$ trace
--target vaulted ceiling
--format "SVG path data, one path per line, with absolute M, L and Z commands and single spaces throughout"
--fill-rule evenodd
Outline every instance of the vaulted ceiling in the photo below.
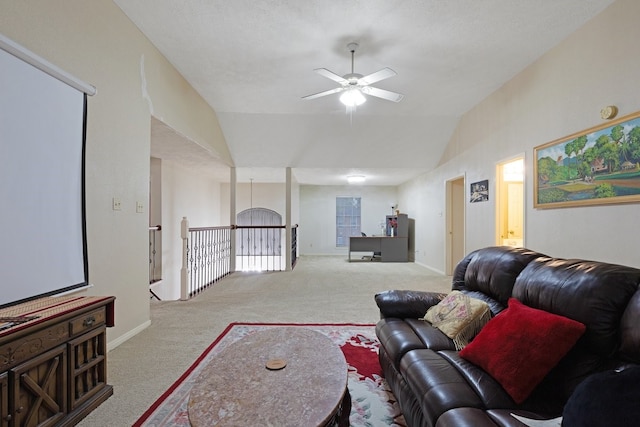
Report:
M 296 180 L 303 184 L 344 184 L 348 174 L 364 174 L 371 185 L 396 185 L 437 166 L 444 149 L 461 116 L 614 1 L 610 0 L 187 0 L 113 0 L 215 110 L 241 181 L 284 182 L 284 167 L 291 167 Z M 312 71 L 324 67 L 341 76 L 351 72 L 351 56 L 346 44 L 356 41 L 360 46 L 355 55 L 355 72 L 366 75 L 389 66 L 398 75 L 373 85 L 406 95 L 399 104 L 372 97 L 350 114 L 334 95 L 308 101 L 301 97 L 333 88 L 338 84 Z M 215 170 L 215 159 L 154 120 L 152 154 Z

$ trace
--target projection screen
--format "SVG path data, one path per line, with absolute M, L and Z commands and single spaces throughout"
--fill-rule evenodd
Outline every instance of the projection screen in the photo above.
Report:
M 84 197 L 84 157 L 86 114 L 86 94 L 11 54 L 0 43 L 0 308 L 42 296 L 58 294 L 88 284 Z

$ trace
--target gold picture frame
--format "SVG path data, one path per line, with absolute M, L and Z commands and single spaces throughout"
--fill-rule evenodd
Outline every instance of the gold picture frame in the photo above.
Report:
M 534 148 L 534 208 L 559 208 L 577 206 L 640 202 L 640 111 L 620 118 L 550 142 Z

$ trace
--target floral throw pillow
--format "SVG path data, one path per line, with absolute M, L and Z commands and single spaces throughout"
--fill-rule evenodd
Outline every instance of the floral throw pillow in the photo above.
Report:
M 491 318 L 491 312 L 487 303 L 478 299 L 472 298 L 465 294 L 459 291 L 452 291 L 441 301 L 436 305 L 429 308 L 423 318 L 452 339 L 457 349 L 460 350 L 466 346 L 478 333 L 482 328 Z

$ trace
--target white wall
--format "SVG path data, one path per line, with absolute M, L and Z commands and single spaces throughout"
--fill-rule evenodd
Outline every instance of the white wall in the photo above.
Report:
M 318 254 L 325 255 L 342 255 L 347 256 L 348 248 L 344 247 L 336 248 L 336 197 L 361 197 L 361 230 L 368 235 L 381 234 L 380 223 L 385 221 L 385 217 L 392 213 L 391 206 L 398 204 L 397 193 L 397 188 L 392 186 L 362 186 L 358 185 L 344 186 L 322 186 L 300 185 L 300 224 L 298 242 L 299 254 L 304 255 Z M 404 208 L 404 204 L 400 203 L 399 208 L 403 213 L 408 213 L 409 218 L 413 218 L 413 212 Z
M 640 2 L 633 0 L 619 0 L 538 60 L 493 94 L 463 116 L 451 139 L 438 168 L 400 187 L 400 204 L 416 217 L 416 260 L 440 271 L 445 269 L 444 243 L 445 231 L 445 181 L 466 173 L 466 190 L 468 200 L 469 183 L 489 178 L 491 195 L 495 194 L 495 168 L 500 161 L 525 152 L 525 185 L 525 246 L 551 256 L 594 259 L 640 267 L 640 230 L 637 225 L 640 212 L 639 204 L 576 207 L 560 209 L 533 209 L 533 147 L 602 123 L 599 112 L 605 105 L 617 105 L 622 116 L 639 110 L 638 85 L 640 27 L 637 22 L 640 11 Z M 466 252 L 495 243 L 495 197 L 490 197 L 490 203 L 466 204 Z
M 251 208 L 264 208 L 272 210 L 276 212 L 282 216 L 282 224 L 284 225 L 285 221 L 286 207 L 286 186 L 282 183 L 254 183 L 253 184 L 245 183 L 238 183 L 236 186 L 236 213 L 240 213 L 244 210 Z M 222 183 L 220 205 L 221 219 L 225 225 L 229 225 L 230 197 L 230 185 L 227 183 Z M 294 210 L 292 207 L 292 218 Z M 296 214 L 298 209 L 295 209 Z
M 220 201 L 220 184 L 212 179 L 197 173 L 172 161 L 163 160 L 161 167 L 162 182 L 161 186 L 162 212 L 162 268 L 163 272 L 162 281 L 152 288 L 157 295 L 163 300 L 176 300 L 180 298 L 180 272 L 182 265 L 182 242 L 180 234 L 182 217 L 187 217 L 190 227 L 204 227 L 217 226 L 221 224 L 219 201 Z

